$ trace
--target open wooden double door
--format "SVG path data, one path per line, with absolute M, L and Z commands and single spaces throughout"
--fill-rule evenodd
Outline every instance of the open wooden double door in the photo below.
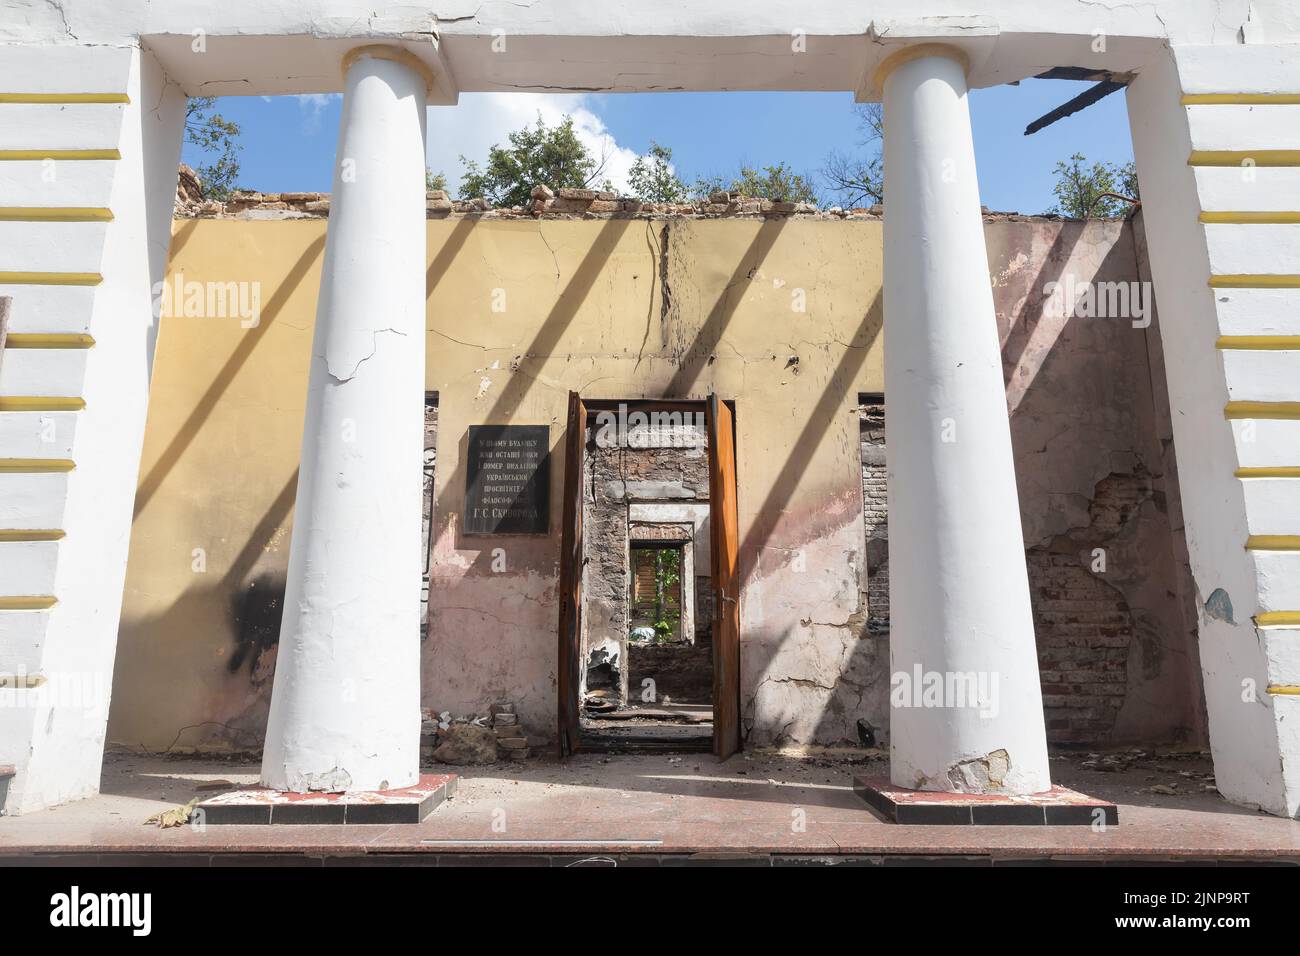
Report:
M 710 543 L 715 616 L 713 631 L 713 752 L 722 760 L 739 750 L 739 614 L 738 523 L 734 416 L 731 408 L 712 393 L 707 400 L 706 416 L 710 490 Z M 578 393 L 570 391 L 567 421 L 560 576 L 558 713 L 561 753 L 567 755 L 580 750 L 580 699 L 582 587 L 584 557 L 583 534 L 583 469 L 589 411 Z

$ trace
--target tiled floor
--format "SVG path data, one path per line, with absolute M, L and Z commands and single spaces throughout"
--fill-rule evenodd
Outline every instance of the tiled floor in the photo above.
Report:
M 100 796 L 54 809 L 0 820 L 0 863 L 43 854 L 49 859 L 122 860 L 116 854 L 142 854 L 139 860 L 213 863 L 279 859 L 285 862 L 483 859 L 480 854 L 577 856 L 600 853 L 647 861 L 693 854 L 792 859 L 849 856 L 887 862 L 925 857 L 977 863 L 1085 859 L 1089 862 L 1149 859 L 1300 861 L 1300 823 L 1232 806 L 1207 787 L 1208 760 L 1176 755 L 1097 761 L 1079 757 L 1053 759 L 1057 782 L 1120 804 L 1120 825 L 1100 831 L 1078 826 L 899 826 L 876 816 L 851 789 L 854 774 L 884 772 L 883 759 L 749 755 L 718 763 L 708 755 L 581 756 L 564 763 L 548 759 L 460 770 L 459 791 L 420 825 L 331 826 L 327 825 L 239 826 L 161 829 L 143 822 L 157 811 L 256 781 L 255 764 L 212 759 L 108 757 Z

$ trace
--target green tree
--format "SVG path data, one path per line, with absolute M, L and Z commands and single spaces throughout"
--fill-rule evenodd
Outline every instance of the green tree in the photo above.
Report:
M 1140 200 L 1140 194 L 1135 161 L 1130 161 L 1119 169 L 1119 183 L 1120 191 L 1123 195 L 1135 200 Z
M 660 638 L 670 636 L 680 618 L 680 603 L 669 599 L 680 580 L 680 552 L 675 549 L 660 548 L 654 550 L 655 594 L 655 612 L 652 627 Z
M 1123 215 L 1131 206 L 1123 197 L 1137 199 L 1136 169 L 1132 162 L 1120 168 L 1111 163 L 1095 162 L 1090 165 L 1082 154 L 1075 153 L 1066 161 L 1058 161 L 1054 169 L 1056 181 L 1052 191 L 1058 200 L 1050 212 L 1073 218 L 1115 218 Z
M 860 145 L 866 149 L 865 155 L 852 155 L 834 151 L 827 155 L 822 173 L 828 189 L 845 209 L 883 202 L 884 191 L 882 146 L 883 140 L 883 112 L 881 104 L 858 104 L 856 109 L 862 136 Z
M 210 162 L 198 165 L 196 170 L 207 198 L 224 201 L 235 188 L 240 167 L 238 155 L 243 146 L 236 140 L 240 133 L 240 125 L 226 119 L 215 111 L 215 97 L 196 97 L 187 100 L 185 128 L 185 141 L 200 149 Z
M 719 176 L 705 177 L 697 180 L 693 188 L 694 193 L 701 198 L 706 198 L 715 191 L 734 191 L 749 197 L 767 199 L 776 202 L 801 202 L 817 204 L 818 198 L 811 177 L 796 173 L 784 163 L 780 162 L 774 166 L 766 166 L 759 169 L 742 164 L 737 175 L 731 177 Z
M 676 175 L 671 165 L 672 149 L 652 141 L 647 155 L 638 157 L 631 167 L 629 173 L 629 185 L 633 196 L 645 202 L 682 203 L 687 201 L 689 193 L 688 188 Z
M 533 186 L 544 185 L 554 188 L 589 188 L 603 173 L 607 157 L 594 158 L 577 137 L 571 117 L 565 116 L 555 127 L 547 127 L 539 112 L 536 125 L 509 133 L 507 147 L 498 144 L 491 147 L 486 164 L 482 169 L 476 162 L 460 157 L 465 170 L 460 189 L 461 199 L 484 198 L 497 207 L 522 206 L 529 203 Z
M 426 167 L 426 191 L 447 190 L 447 180 L 445 174 L 440 171 L 435 173 L 430 169 Z

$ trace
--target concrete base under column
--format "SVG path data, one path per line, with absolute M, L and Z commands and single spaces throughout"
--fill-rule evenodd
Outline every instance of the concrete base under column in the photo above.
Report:
M 250 824 L 418 824 L 457 789 L 458 777 L 454 774 L 421 774 L 419 783 L 409 788 L 383 791 L 344 793 L 288 793 L 260 787 L 238 790 L 209 799 L 197 805 L 205 823 L 213 825 Z
M 1054 786 L 1046 792 L 1029 795 L 975 794 L 912 790 L 896 787 L 885 777 L 854 777 L 854 791 L 891 823 L 920 825 L 1092 825 L 1102 820 L 1107 827 L 1118 825 L 1118 809 L 1115 804 L 1093 798 L 1061 786 Z

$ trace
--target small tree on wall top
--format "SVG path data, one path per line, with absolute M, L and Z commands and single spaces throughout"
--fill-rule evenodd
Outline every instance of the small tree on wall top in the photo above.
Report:
M 676 174 L 671 164 L 672 152 L 670 148 L 653 141 L 647 155 L 639 157 L 632 165 L 629 172 L 629 185 L 633 196 L 645 202 L 684 203 L 689 199 L 689 190 Z
M 759 169 L 745 165 L 741 166 L 737 175 L 729 177 L 719 175 L 698 179 L 692 190 L 699 198 L 706 198 L 715 191 L 733 191 L 752 198 L 767 199 L 776 202 L 802 202 L 817 205 L 818 197 L 811 177 L 797 173 L 783 162 Z
M 555 188 L 588 188 L 602 177 L 608 157 L 594 158 L 576 135 L 572 118 L 566 115 L 555 127 L 548 127 L 539 113 L 536 124 L 508 133 L 508 146 L 495 145 L 490 148 L 486 164 L 482 167 L 475 161 L 459 157 L 465 169 L 459 193 L 463 199 L 484 198 L 497 207 L 525 206 L 530 201 L 532 188 L 540 184 Z
M 1056 182 L 1052 190 L 1058 201 L 1049 212 L 1072 218 L 1116 218 L 1125 214 L 1132 204 L 1121 198 L 1138 199 L 1135 163 L 1130 162 L 1123 166 L 1102 162 L 1095 162 L 1088 166 L 1086 157 L 1076 152 L 1067 161 L 1058 161 L 1054 170 Z

